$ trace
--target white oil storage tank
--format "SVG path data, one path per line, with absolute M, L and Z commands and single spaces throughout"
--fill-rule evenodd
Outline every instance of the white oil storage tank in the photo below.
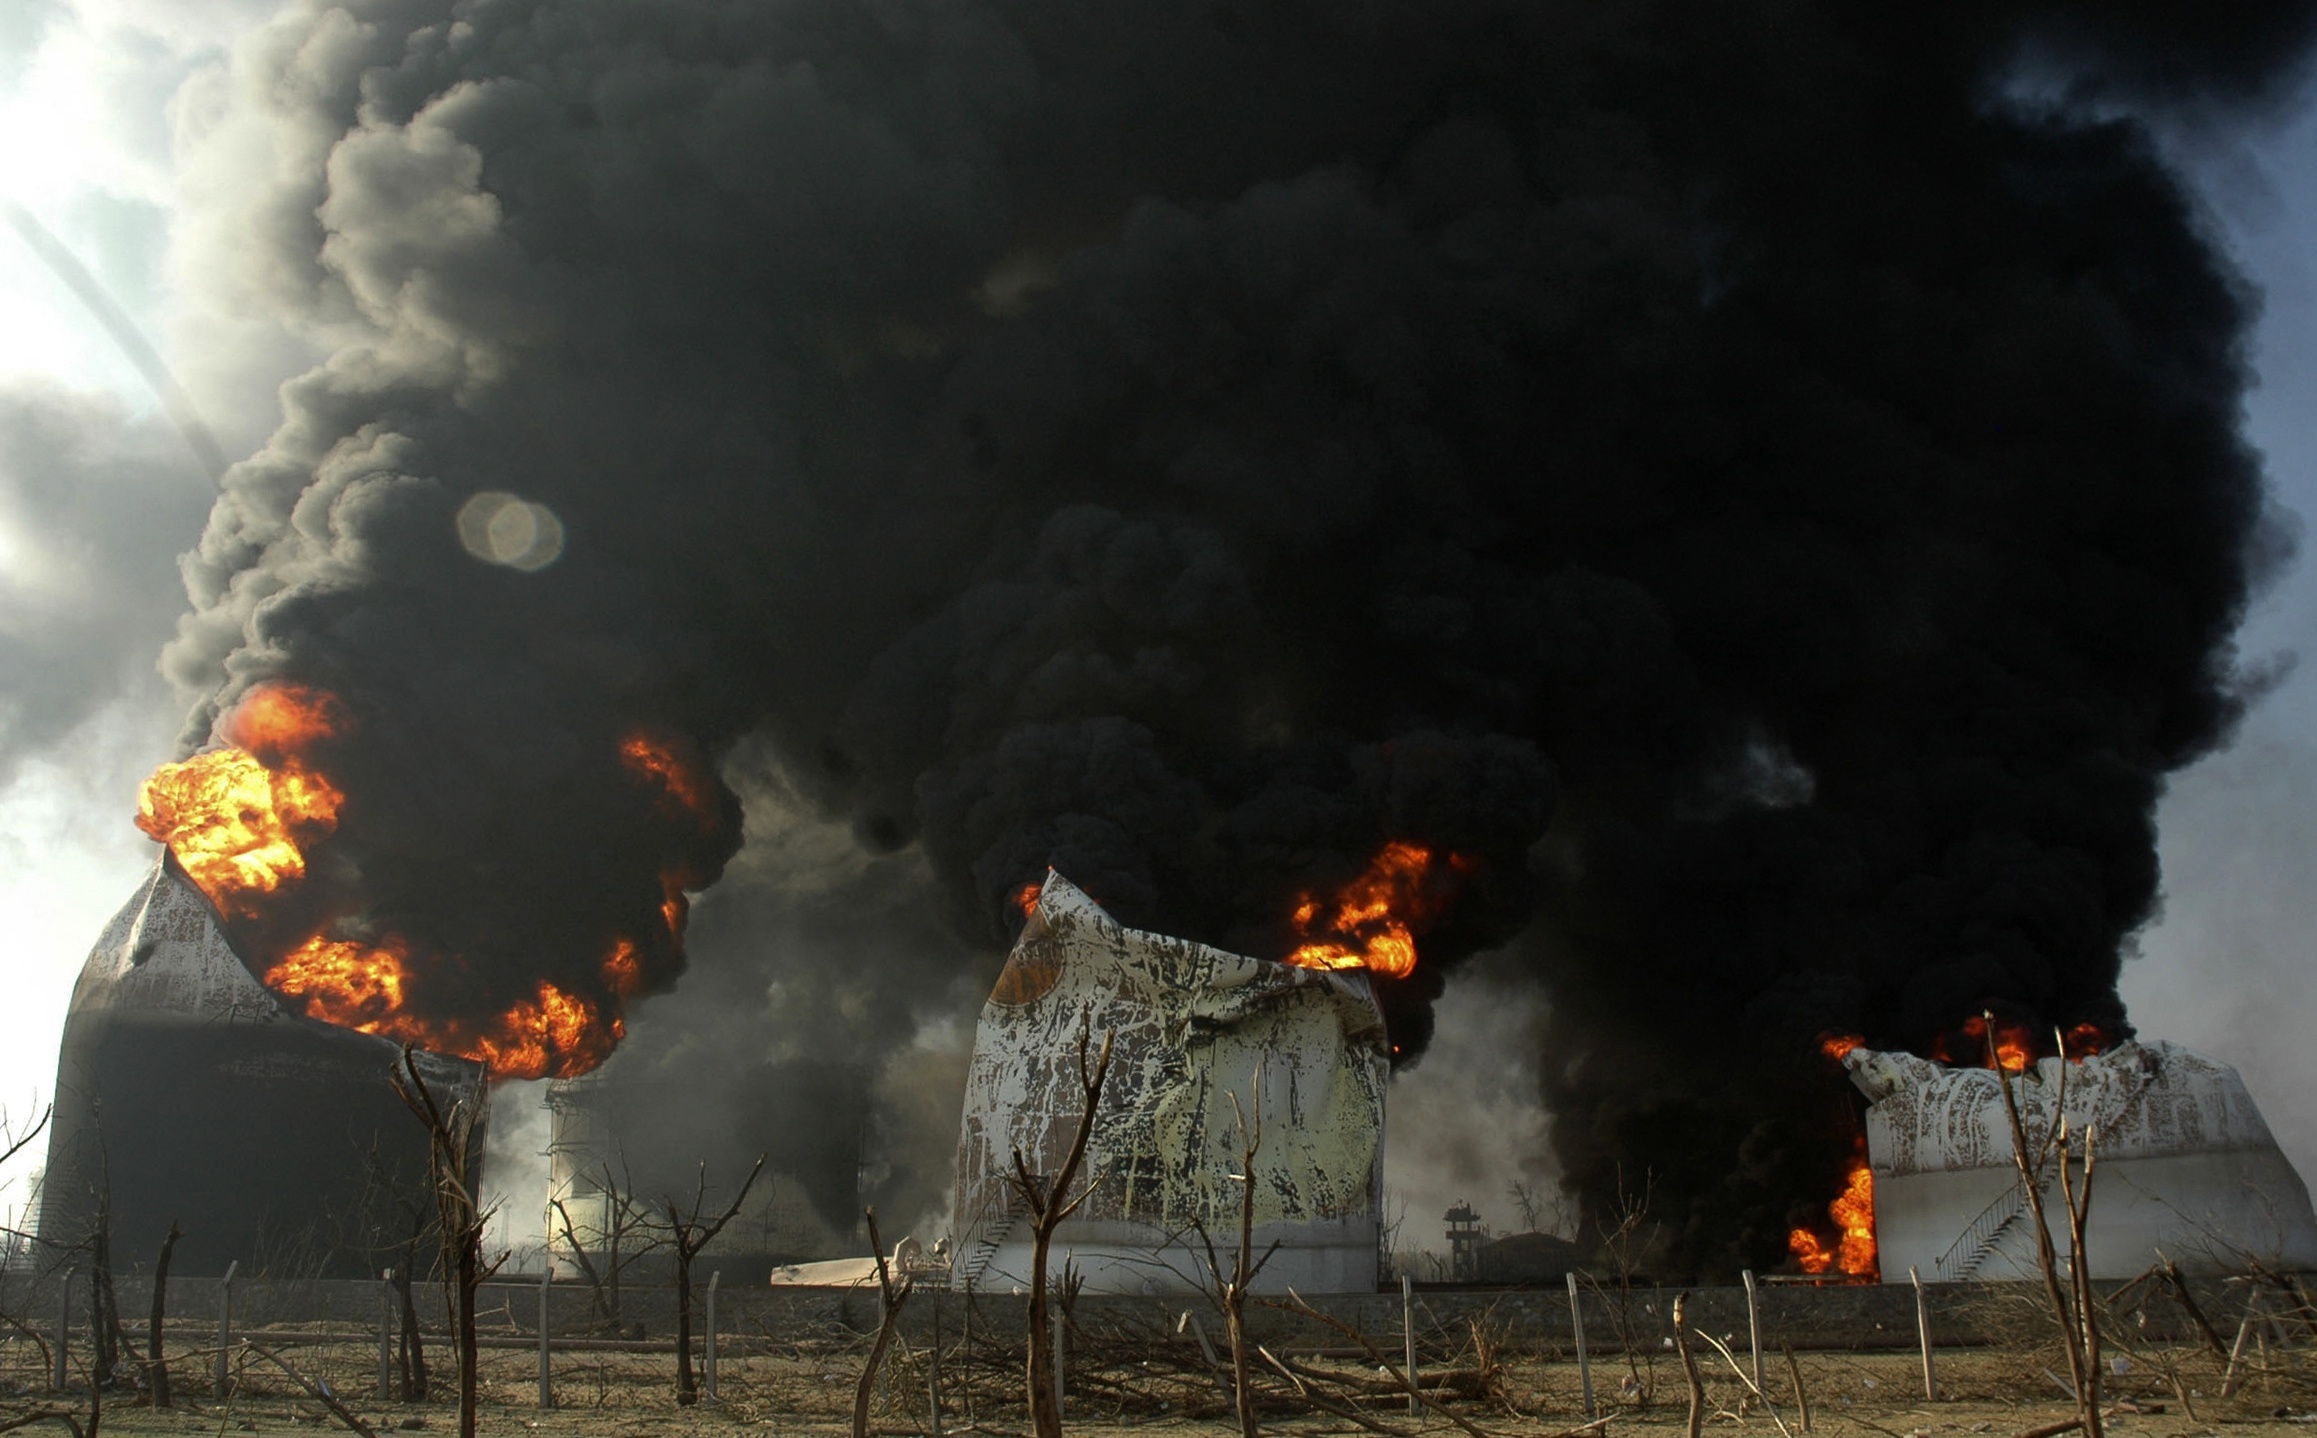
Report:
M 2042 1058 L 2011 1077 L 2031 1155 L 2041 1148 L 2065 1108 L 2070 1178 L 2081 1185 L 2086 1134 L 2092 1145 L 2094 1189 L 2085 1247 L 2093 1278 L 2122 1280 L 2140 1275 L 2164 1256 L 2193 1272 L 2241 1271 L 2252 1261 L 2279 1271 L 2317 1269 L 2317 1223 L 2304 1182 L 2277 1144 L 2236 1069 L 2162 1041 L 2128 1041 L 2088 1058 Z M 1886 1278 L 1903 1279 L 1912 1267 L 1927 1281 L 2021 1278 L 2038 1272 L 2034 1227 L 1997 1070 L 1951 1066 L 1911 1055 L 1860 1048 L 1843 1059 L 1854 1083 L 1869 1099 L 1866 1128 L 1880 1264 Z M 2057 1152 L 2039 1175 L 2055 1244 L 2065 1254 L 2068 1241 Z

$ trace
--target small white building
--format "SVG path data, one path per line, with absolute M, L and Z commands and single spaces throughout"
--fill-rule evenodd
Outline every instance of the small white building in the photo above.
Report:
M 2095 1278 L 2122 1280 L 2140 1275 L 2163 1254 L 2191 1272 L 2242 1271 L 2248 1258 L 2280 1271 L 2317 1269 L 2317 1223 L 2304 1182 L 2276 1143 L 2237 1070 L 2168 1043 L 2132 1041 L 2074 1063 L 2047 1057 L 2013 1078 L 2013 1087 L 2032 1151 L 2053 1128 L 2063 1072 L 2072 1177 L 2082 1178 L 2084 1131 L 2093 1132 L 2094 1178 L 2086 1251 Z M 1844 1059 L 1854 1083 L 1868 1098 L 1867 1133 L 1881 1271 L 1887 1281 L 1904 1281 L 1911 1266 L 1927 1281 L 2021 1278 L 2038 1272 L 2033 1223 L 1995 1070 L 1951 1067 L 1909 1054 L 1861 1049 Z M 2066 1253 L 2068 1238 L 2056 1162 L 2044 1183 L 2047 1213 L 2057 1250 Z
M 1050 875 L 980 1018 L 966 1089 L 959 1153 L 953 1287 L 1008 1292 L 1029 1282 L 1032 1225 L 1008 1180 L 1017 1149 L 1033 1175 L 1052 1176 L 1062 1165 L 1079 1119 L 1078 1035 L 1091 1033 L 1091 1057 L 1113 1033 L 1113 1061 L 1078 1184 L 1092 1195 L 1056 1233 L 1048 1260 L 1054 1281 L 1068 1261 L 1091 1293 L 1191 1292 L 1207 1283 L 1204 1229 L 1226 1271 L 1234 1251 L 1242 1197 L 1240 1113 L 1261 1135 L 1253 1169 L 1256 1254 L 1275 1249 L 1255 1285 L 1263 1291 L 1372 1292 L 1377 1280 L 1384 1100 L 1390 1062 L 1384 1024 L 1365 973 L 1298 968 L 1124 928 L 1066 879 Z

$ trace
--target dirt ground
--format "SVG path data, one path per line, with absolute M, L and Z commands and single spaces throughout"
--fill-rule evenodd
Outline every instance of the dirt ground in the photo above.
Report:
M 790 1346 L 775 1354 L 724 1356 L 717 1401 L 686 1409 L 672 1402 L 671 1355 L 592 1352 L 557 1355 L 555 1409 L 538 1408 L 535 1355 L 516 1350 L 486 1351 L 480 1430 L 497 1438 L 537 1435 L 847 1434 L 860 1354 L 838 1344 L 818 1353 Z M 1815 1438 L 1923 1438 L 1983 1434 L 2003 1438 L 2071 1416 L 2074 1408 L 2047 1369 L 2060 1362 L 2057 1348 L 1943 1351 L 1938 1358 L 1939 1401 L 1923 1400 L 1919 1359 L 1911 1352 L 1797 1354 Z M 2317 1420 L 2317 1354 L 2251 1355 L 2238 1392 L 2220 1400 L 2221 1364 L 2209 1353 L 2176 1350 L 2125 1355 L 2124 1370 L 2105 1380 L 2110 1430 L 2121 1438 L 2302 1433 Z M 1129 1359 L 1074 1364 L 1068 1430 L 1087 1437 L 1236 1434 L 1221 1389 L 1200 1365 Z M 113 1399 L 102 1409 L 102 1431 L 126 1434 L 214 1434 L 346 1431 L 282 1373 L 252 1364 L 229 1404 L 196 1392 L 170 1412 Z M 1556 1435 L 1584 1421 L 1577 1367 L 1565 1360 L 1503 1354 L 1488 1392 L 1453 1401 L 1452 1410 L 1489 1435 Z M 1674 1435 L 1685 1429 L 1686 1399 L 1681 1370 L 1671 1353 L 1597 1360 L 1592 1375 L 1610 1434 Z M 279 1350 L 305 1377 L 326 1381 L 377 1432 L 456 1432 L 456 1409 L 447 1402 L 407 1405 L 376 1402 L 374 1350 L 320 1345 Z M 1011 1376 L 994 1354 L 980 1369 L 957 1368 L 946 1377 L 943 1432 L 1026 1438 L 1028 1423 Z M 1779 1427 L 1717 1357 L 1708 1378 L 1708 1433 L 1781 1438 Z M 875 1405 L 875 1427 L 888 1436 L 928 1434 L 923 1354 L 903 1355 Z M 1370 1422 L 1394 1434 L 1465 1434 L 1437 1413 L 1410 1419 L 1405 1398 L 1372 1392 L 1361 1405 Z M 1299 1438 L 1371 1432 L 1341 1416 L 1281 1408 L 1265 1413 L 1265 1431 Z M 0 1388 L 0 1422 L 51 1403 L 12 1365 Z M 1768 1355 L 1765 1386 L 1789 1432 L 1802 1430 L 1783 1356 Z M 1356 1384 L 1382 1385 L 1373 1365 L 1348 1358 L 1288 1359 Z M 68 1400 L 85 1423 L 87 1396 Z M 1274 1372 L 1267 1389 L 1282 1392 L 1288 1384 Z

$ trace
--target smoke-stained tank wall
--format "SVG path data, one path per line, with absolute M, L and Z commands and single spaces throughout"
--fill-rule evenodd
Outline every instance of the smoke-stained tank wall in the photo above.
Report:
M 46 1261 L 85 1250 L 109 1200 L 113 1263 L 150 1262 L 173 1219 L 185 1230 L 171 1263 L 176 1274 L 213 1276 L 238 1259 L 244 1271 L 279 1275 L 372 1276 L 409 1235 L 412 1211 L 427 1213 L 425 1132 L 389 1086 L 401 1050 L 392 1042 L 291 1015 L 258 983 L 228 945 L 208 904 L 164 857 L 105 928 L 76 985 L 65 1028 L 38 1228 Z M 476 1065 L 422 1054 L 421 1075 L 442 1091 L 472 1092 L 481 1075 Z
M 1028 1282 L 1033 1248 L 1030 1218 L 1011 1181 L 1017 1160 L 1051 1184 L 1074 1140 L 1082 1104 L 1078 1043 L 1111 1044 L 1112 1060 L 1082 1163 L 1083 1202 L 1053 1235 L 1053 1251 L 1068 1254 L 1088 1293 L 1202 1292 L 1207 1255 L 1194 1234 L 1232 1235 L 1240 1218 L 1247 1142 L 1255 1140 L 1253 1244 L 1265 1258 L 1258 1291 L 1367 1292 L 1376 1286 L 1387 1056 L 1384 1022 L 1367 973 L 1292 967 L 1124 927 L 1060 874 L 1050 874 L 978 1023 L 959 1142 L 953 1287 L 1002 1293 Z
M 2241 1272 L 2250 1261 L 2284 1272 L 2317 1268 L 2317 1225 L 2307 1187 L 2274 1138 L 2236 1069 L 2162 1041 L 2136 1041 L 2076 1063 L 2045 1057 L 2012 1080 L 2013 1093 L 2031 1149 L 2041 1148 L 2063 1106 L 2069 1122 L 2069 1167 L 2081 1191 L 2086 1131 L 2092 1134 L 2095 1199 L 2086 1229 L 2087 1258 L 2096 1279 L 2126 1281 L 2168 1256 L 2193 1272 Z M 2034 1222 L 2014 1157 L 2014 1145 L 1997 1072 L 1861 1048 L 1844 1059 L 1854 1083 L 1870 1100 L 1865 1131 L 1874 1180 L 1876 1233 L 1886 1280 L 1917 1269 L 1926 1280 L 2017 1279 L 2036 1273 Z M 2060 1175 L 2051 1164 L 2044 1171 L 2044 1205 L 2061 1251 L 2067 1246 Z

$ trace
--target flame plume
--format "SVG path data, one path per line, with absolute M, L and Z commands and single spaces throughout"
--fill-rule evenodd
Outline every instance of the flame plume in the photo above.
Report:
M 1872 1173 L 1860 1138 L 1840 1192 L 1826 1207 L 1832 1235 L 1822 1224 L 1791 1228 L 1787 1246 L 1804 1274 L 1836 1273 L 1859 1278 L 1879 1278 Z M 2110 1042 L 2109 1034 L 2095 1023 L 2077 1023 L 2063 1034 L 2053 1033 L 2051 1049 L 2038 1042 L 2039 1032 L 2026 1023 L 1996 1018 L 1990 1046 L 1988 1020 L 1975 1014 L 1932 1042 L 1928 1056 L 1951 1066 L 1993 1067 L 2018 1074 L 2052 1052 L 2062 1054 L 2072 1062 L 2102 1052 Z M 1864 1044 L 1863 1036 L 1854 1034 L 1821 1034 L 1819 1052 L 1838 1063 Z
M 1788 1246 L 1803 1273 L 1818 1275 L 1836 1272 L 1848 1277 L 1871 1280 L 1879 1278 L 1872 1172 L 1863 1151 L 1854 1154 L 1841 1193 L 1827 1205 L 1835 1234 L 1831 1246 L 1815 1227 L 1796 1227 L 1789 1232 Z
M 715 816 L 716 804 L 710 785 L 704 776 L 681 756 L 677 745 L 654 735 L 638 732 L 621 741 L 620 752 L 623 763 L 635 774 L 648 778 L 665 790 L 667 799 L 703 823 L 712 822 Z
M 280 996 L 296 1000 L 308 1016 L 338 1026 L 486 1063 L 495 1078 L 516 1079 L 575 1076 L 599 1065 L 625 1035 L 622 1013 L 541 980 L 533 997 L 518 1002 L 480 1024 L 422 1017 L 403 1006 L 412 960 L 407 944 L 395 937 L 376 946 L 316 936 L 268 969 L 262 981 Z M 604 963 L 605 976 L 616 997 L 625 998 L 636 977 L 633 946 L 623 942 Z
M 2007 1072 L 2020 1073 L 2041 1059 L 2063 1054 L 2072 1062 L 2104 1052 L 2112 1040 L 2106 1031 L 2095 1023 L 2077 1023 L 2062 1034 L 2024 1022 L 1996 1017 L 1993 1030 L 1996 1060 Z M 1952 1067 L 1989 1067 L 1987 1056 L 1989 1027 L 1985 1016 L 1975 1014 L 1965 1019 L 1952 1033 L 1940 1035 L 1930 1044 L 1928 1056 Z
M 332 695 L 297 685 L 268 685 L 253 690 L 222 725 L 223 736 L 233 745 L 160 766 L 143 787 L 136 824 L 149 836 L 167 845 L 188 877 L 224 916 L 253 919 L 263 909 L 265 897 L 305 876 L 304 848 L 335 830 L 344 795 L 306 760 L 311 746 L 345 733 L 348 720 Z
M 1413 975 L 1417 960 L 1416 934 L 1438 916 L 1448 898 L 1436 876 L 1432 850 L 1404 840 L 1387 843 L 1359 877 L 1329 900 L 1303 894 L 1292 916 L 1293 933 L 1301 942 L 1283 961 L 1303 968 L 1366 969 L 1395 979 Z M 1472 862 L 1459 855 L 1450 855 L 1446 865 L 1456 875 L 1469 871 Z
M 344 707 L 333 695 L 306 686 L 278 683 L 254 687 L 219 727 L 226 746 L 158 768 L 143 787 L 137 824 L 168 847 L 179 866 L 233 928 L 237 949 L 259 951 L 260 980 L 291 1007 L 319 1021 L 485 1063 L 496 1078 L 572 1077 L 598 1066 L 624 1036 L 624 1006 L 649 986 L 644 953 L 631 938 L 615 937 L 595 970 L 537 979 L 523 995 L 488 1012 L 432 1012 L 417 1002 L 432 978 L 466 970 L 462 956 L 431 951 L 386 928 L 347 937 L 353 918 L 326 923 L 285 900 L 307 880 L 309 851 L 336 835 L 348 799 L 322 768 L 323 750 L 353 729 Z M 619 761 L 657 794 L 656 807 L 706 831 L 719 822 L 714 784 L 685 743 L 639 732 L 619 741 Z M 670 944 L 680 944 L 688 913 L 691 872 L 682 865 L 661 871 L 658 913 Z

